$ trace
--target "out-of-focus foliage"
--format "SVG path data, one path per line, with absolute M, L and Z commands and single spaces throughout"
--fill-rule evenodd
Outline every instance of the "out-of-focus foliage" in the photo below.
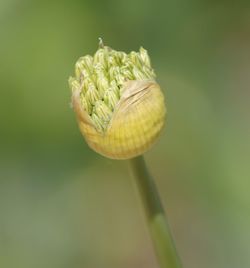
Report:
M 116 49 L 126 51 L 137 50 L 141 44 L 149 51 L 158 79 L 167 96 L 168 110 L 168 123 L 162 138 L 146 157 L 152 171 L 155 175 L 169 218 L 180 254 L 185 267 L 222 268 L 250 268 L 249 246 L 250 240 L 250 181 L 250 123 L 250 89 L 250 5 L 245 1 L 194 1 L 117 0 L 99 1 L 56 1 L 0 0 L 0 134 L 0 266 L 6 268 L 64 268 L 157 267 L 138 200 L 125 162 L 107 160 L 91 151 L 84 142 L 69 104 L 70 96 L 67 80 L 78 57 L 95 51 L 97 47 L 97 37 L 102 36 L 105 42 Z

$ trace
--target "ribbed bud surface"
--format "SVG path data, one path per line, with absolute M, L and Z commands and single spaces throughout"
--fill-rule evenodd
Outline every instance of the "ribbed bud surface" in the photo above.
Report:
M 128 159 L 142 154 L 149 149 L 159 135 L 164 124 L 166 111 L 163 95 L 159 86 L 154 80 L 155 76 L 153 69 L 151 67 L 150 60 L 146 50 L 141 47 L 138 53 L 133 51 L 128 54 L 120 51 L 116 51 L 108 47 L 103 47 L 98 49 L 93 57 L 89 55 L 80 58 L 75 65 L 75 77 L 70 77 L 69 82 L 72 92 L 72 103 L 77 116 L 80 129 L 90 147 L 99 153 L 107 157 L 115 159 Z

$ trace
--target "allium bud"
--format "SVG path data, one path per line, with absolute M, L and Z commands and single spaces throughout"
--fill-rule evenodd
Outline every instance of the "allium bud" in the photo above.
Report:
M 69 82 L 72 93 L 72 101 L 73 107 L 76 113 L 80 129 L 88 144 L 95 151 L 107 157 L 115 159 L 127 159 L 135 157 L 142 154 L 148 150 L 156 140 L 162 130 L 165 120 L 166 110 L 163 95 L 159 85 L 155 82 L 155 75 L 150 63 L 150 59 L 147 52 L 144 48 L 140 48 L 139 52 L 132 51 L 128 54 L 120 51 L 116 51 L 106 46 L 102 46 L 97 51 L 93 57 L 89 55 L 80 58 L 75 65 L 75 77 L 70 77 Z

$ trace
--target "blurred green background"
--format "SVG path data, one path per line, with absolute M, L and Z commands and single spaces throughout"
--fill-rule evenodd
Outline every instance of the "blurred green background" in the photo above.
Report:
M 126 162 L 108 160 L 92 152 L 85 143 L 79 132 L 73 112 L 70 108 L 70 91 L 66 80 L 73 72 L 75 62 L 82 55 L 95 53 L 100 35 L 106 44 L 118 50 L 136 50 L 142 45 L 148 50 L 159 81 L 166 95 L 168 107 L 168 123 L 164 133 L 155 147 L 146 154 L 146 159 L 156 179 L 169 219 L 180 255 L 186 268 L 250 268 L 250 224 L 250 120 L 250 5 L 245 1 L 212 1 L 182 0 L 158 1 L 154 0 L 62 1 L 0 0 L 0 7 L 0 123 L 0 267 L 7 268 L 117 268 L 157 268 L 141 205 Z

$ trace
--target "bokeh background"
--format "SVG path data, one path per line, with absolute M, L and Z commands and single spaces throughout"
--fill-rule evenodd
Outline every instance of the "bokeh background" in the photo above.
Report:
M 250 262 L 250 123 L 250 6 L 247 1 L 223 1 L 171 0 L 167 1 L 145 0 L 70 1 L 0 0 L 0 7 L 0 236 L 0 267 L 7 268 L 117 268 L 157 268 L 140 201 L 126 162 L 108 160 L 92 152 L 85 143 L 79 132 L 73 112 L 70 107 L 70 92 L 67 81 L 69 75 L 73 73 L 74 64 L 80 56 L 94 53 L 97 48 L 98 37 L 102 37 L 105 43 L 118 50 L 136 50 L 142 45 L 148 50 L 159 81 L 166 95 L 168 107 L 168 123 L 164 133 L 155 147 L 146 154 L 146 159 L 156 179 L 184 267 L 189 268 L 250 268 Z

